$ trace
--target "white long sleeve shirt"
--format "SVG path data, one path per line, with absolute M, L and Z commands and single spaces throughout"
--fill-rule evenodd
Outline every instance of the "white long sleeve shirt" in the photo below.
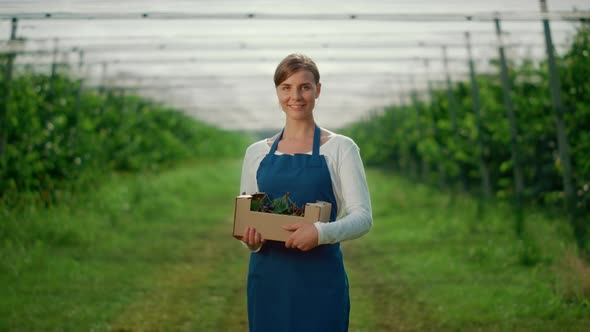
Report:
M 315 225 L 318 231 L 319 239 L 319 244 L 330 244 L 357 238 L 368 232 L 372 225 L 372 212 L 370 198 L 364 170 L 358 147 L 352 139 L 332 132 L 328 139 L 320 147 L 320 155 L 324 155 L 330 172 L 333 191 L 335 195 L 337 204 L 337 220 L 329 223 L 316 222 Z M 240 193 L 245 192 L 251 194 L 259 191 L 257 183 L 256 174 L 261 161 L 269 153 L 272 142 L 269 138 L 252 144 L 247 150 L 244 158 L 241 178 Z M 275 154 L 281 154 L 278 150 Z

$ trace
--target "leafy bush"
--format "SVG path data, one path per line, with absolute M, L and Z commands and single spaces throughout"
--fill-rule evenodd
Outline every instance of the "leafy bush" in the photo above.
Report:
M 177 110 L 155 105 L 139 96 L 126 96 L 120 92 L 112 91 L 102 93 L 80 90 L 80 82 L 60 74 L 53 76 L 26 72 L 13 78 L 9 84 L 0 76 L 3 86 L 0 107 L 6 111 L 4 129 L 6 140 L 4 153 L 0 153 L 0 203 L 15 205 L 25 192 L 38 193 L 43 201 L 49 204 L 59 196 L 61 190 L 85 179 L 90 179 L 112 171 L 134 172 L 144 170 L 153 170 L 182 160 L 242 155 L 246 142 L 241 134 L 227 132 L 201 123 Z
M 480 187 L 481 178 L 475 118 L 472 107 L 470 82 L 456 82 L 451 90 L 457 103 L 457 130 L 454 132 L 449 99 L 446 89 L 435 90 L 432 105 L 416 99 L 407 105 L 388 107 L 382 115 L 375 115 L 366 121 L 357 123 L 347 128 L 347 133 L 354 138 L 361 147 L 364 160 L 369 164 L 391 164 L 407 174 L 421 174 L 424 180 L 432 182 L 437 178 L 440 164 L 445 172 L 447 183 L 453 185 L 461 183 L 467 188 L 473 190 Z M 563 193 L 561 161 L 559 157 L 556 135 L 555 114 L 551 101 L 547 64 L 525 60 L 517 64 L 510 63 L 509 78 L 513 88 L 511 93 L 516 117 L 521 162 L 524 168 L 525 195 L 528 201 L 559 209 L 564 206 L 565 197 Z M 570 147 L 578 210 L 580 215 L 590 215 L 590 97 L 590 25 L 582 24 L 572 41 L 571 48 L 558 60 L 563 97 L 566 109 L 565 119 Z M 490 177 L 493 193 L 499 198 L 511 198 L 514 194 L 513 166 L 510 147 L 510 129 L 502 97 L 502 88 L 499 75 L 480 74 L 476 77 L 480 91 L 483 150 L 483 157 L 490 171 Z M 492 64 L 498 65 L 499 61 L 495 59 Z

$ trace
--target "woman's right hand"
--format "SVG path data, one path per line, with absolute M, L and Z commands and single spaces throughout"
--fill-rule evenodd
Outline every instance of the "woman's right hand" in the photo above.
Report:
M 256 231 L 257 230 L 253 227 L 246 227 L 246 228 L 243 235 L 242 240 L 252 251 L 257 251 L 262 245 L 265 241 L 262 237 L 260 233 Z

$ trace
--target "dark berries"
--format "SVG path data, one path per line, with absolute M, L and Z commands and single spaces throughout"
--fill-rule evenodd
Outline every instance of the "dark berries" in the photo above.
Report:
M 251 211 L 255 211 L 269 213 L 281 214 L 295 216 L 304 216 L 304 207 L 300 207 L 295 204 L 289 197 L 288 191 L 286 194 L 278 198 L 272 199 L 265 193 L 257 193 L 252 195 L 251 206 Z

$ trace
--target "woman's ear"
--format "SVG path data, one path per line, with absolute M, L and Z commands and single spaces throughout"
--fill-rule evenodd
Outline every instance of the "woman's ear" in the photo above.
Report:
M 316 86 L 316 93 L 315 98 L 317 99 L 319 96 L 321 92 L 321 83 L 318 83 Z

